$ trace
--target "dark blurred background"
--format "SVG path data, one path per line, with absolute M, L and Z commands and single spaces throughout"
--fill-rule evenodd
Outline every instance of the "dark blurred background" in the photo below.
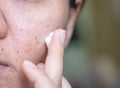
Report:
M 120 0 L 87 0 L 84 7 L 79 16 L 76 23 L 75 28 L 74 34 L 69 45 L 68 46 L 65 51 L 64 68 L 64 75 L 70 82 L 73 88 L 120 88 L 120 62 Z

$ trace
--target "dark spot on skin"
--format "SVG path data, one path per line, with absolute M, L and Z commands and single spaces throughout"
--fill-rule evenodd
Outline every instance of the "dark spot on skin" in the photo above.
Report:
M 57 26 L 57 30 L 58 29 L 61 27 Z
M 1 49 L 2 53 L 4 50 L 2 47 Z
M 16 52 L 19 53 L 19 51 Z
M 35 40 L 37 40 L 37 37 L 35 37 Z
M 39 22 L 42 24 L 43 24 L 43 22 Z
M 19 29 L 22 31 L 23 31 L 23 29 Z
M 16 63 L 18 61 L 16 58 Z
M 0 54 L 1 56 L 1 52 Z

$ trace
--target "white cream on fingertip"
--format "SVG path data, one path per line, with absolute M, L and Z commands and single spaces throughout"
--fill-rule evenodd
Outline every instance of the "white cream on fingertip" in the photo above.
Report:
M 48 48 L 51 42 L 52 38 L 54 32 L 52 32 L 45 38 L 45 42 L 47 46 Z

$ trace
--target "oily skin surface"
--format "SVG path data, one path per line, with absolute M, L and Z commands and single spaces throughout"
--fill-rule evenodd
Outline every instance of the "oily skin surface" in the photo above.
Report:
M 45 38 L 50 32 L 55 30 L 59 28 L 65 28 L 68 20 L 69 14 L 69 4 L 68 0 L 0 0 L 0 47 L 0 60 L 9 65 L 10 68 L 7 70 L 0 71 L 0 88 L 32 88 L 30 87 L 31 85 L 30 84 L 24 75 L 22 70 L 21 65 L 24 60 L 29 60 L 36 64 L 44 60 L 47 52 L 47 48 L 46 48 L 44 40 Z

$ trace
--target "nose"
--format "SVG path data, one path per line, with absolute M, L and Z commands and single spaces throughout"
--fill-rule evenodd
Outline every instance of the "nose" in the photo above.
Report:
M 1 11 L 0 12 L 0 40 L 5 38 L 6 37 L 8 32 L 7 27 L 6 19 L 5 18 Z

